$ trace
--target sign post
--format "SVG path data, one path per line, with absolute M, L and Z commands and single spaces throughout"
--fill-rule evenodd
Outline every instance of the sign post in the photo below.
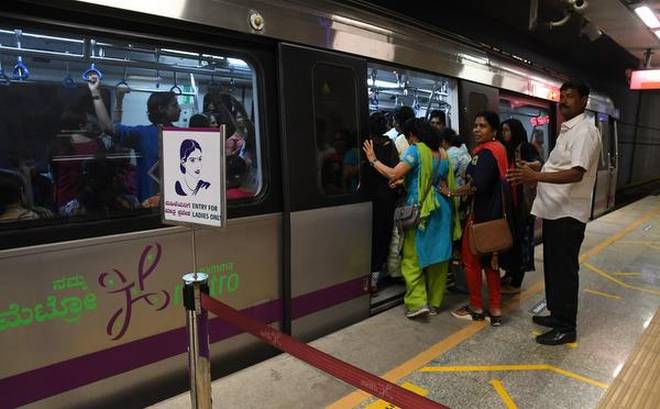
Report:
M 161 157 L 160 165 L 161 175 L 161 219 L 164 224 L 190 226 L 191 232 L 192 272 L 184 276 L 184 295 L 187 314 L 187 325 L 189 344 L 188 352 L 191 389 L 191 402 L 193 408 L 211 408 L 210 369 L 210 360 L 208 326 L 208 313 L 200 306 L 200 291 L 208 290 L 206 274 L 197 272 L 196 237 L 196 226 L 220 229 L 226 227 L 225 150 L 225 126 L 219 128 L 162 128 L 160 135 Z

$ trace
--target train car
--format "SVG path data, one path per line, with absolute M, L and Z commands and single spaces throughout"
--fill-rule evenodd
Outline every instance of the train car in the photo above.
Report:
M 521 119 L 546 158 L 553 145 L 559 123 L 557 102 L 562 79 L 515 57 L 499 55 L 467 42 L 443 37 L 431 30 L 331 2 L 214 0 L 139 2 L 112 0 L 53 2 L 35 0 L 8 2 L 0 5 L 0 178 L 3 203 L 0 228 L 0 396 L 1 407 L 139 407 L 186 389 L 186 348 L 180 278 L 192 268 L 191 234 L 196 234 L 196 264 L 209 275 L 210 295 L 307 341 L 369 317 L 373 304 L 368 289 L 371 247 L 371 204 L 360 188 L 361 143 L 366 138 L 369 111 L 409 105 L 422 117 L 432 109 L 444 110 L 450 126 L 469 136 L 474 113 L 486 108 Z M 221 231 L 161 226 L 158 204 L 158 146 L 154 139 L 159 125 L 187 127 L 198 121 L 227 125 L 228 227 Z M 603 134 L 604 145 L 595 196 L 594 215 L 611 208 L 616 180 L 616 109 L 607 97 L 594 92 L 588 105 Z M 216 318 L 211 321 L 213 373 L 216 377 L 276 353 Z

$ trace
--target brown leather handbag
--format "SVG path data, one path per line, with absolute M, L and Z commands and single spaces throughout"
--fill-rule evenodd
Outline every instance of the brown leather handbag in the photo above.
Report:
M 502 204 L 502 218 L 492 220 L 480 223 L 471 223 L 469 227 L 469 243 L 472 254 L 482 256 L 494 253 L 498 253 L 510 249 L 513 245 L 513 237 L 507 220 L 505 207 L 504 192 L 503 187 L 501 192 Z M 471 207 L 471 212 L 474 216 L 474 198 L 473 196 Z

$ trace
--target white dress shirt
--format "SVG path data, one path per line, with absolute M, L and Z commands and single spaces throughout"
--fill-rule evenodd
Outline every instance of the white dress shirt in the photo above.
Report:
M 555 172 L 579 167 L 585 170 L 582 180 L 576 183 L 558 184 L 539 182 L 531 213 L 538 217 L 553 220 L 566 217 L 570 217 L 585 223 L 589 220 L 599 155 L 601 151 L 601 136 L 592 119 L 587 118 L 583 113 L 563 123 L 555 146 L 542 169 L 542 172 Z

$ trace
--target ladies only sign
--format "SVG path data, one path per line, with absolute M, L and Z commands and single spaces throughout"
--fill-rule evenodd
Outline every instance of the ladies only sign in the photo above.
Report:
M 161 193 L 162 222 L 166 224 L 193 224 L 220 228 L 225 225 L 226 217 L 224 142 L 223 129 L 211 128 L 162 128 L 161 135 Z

